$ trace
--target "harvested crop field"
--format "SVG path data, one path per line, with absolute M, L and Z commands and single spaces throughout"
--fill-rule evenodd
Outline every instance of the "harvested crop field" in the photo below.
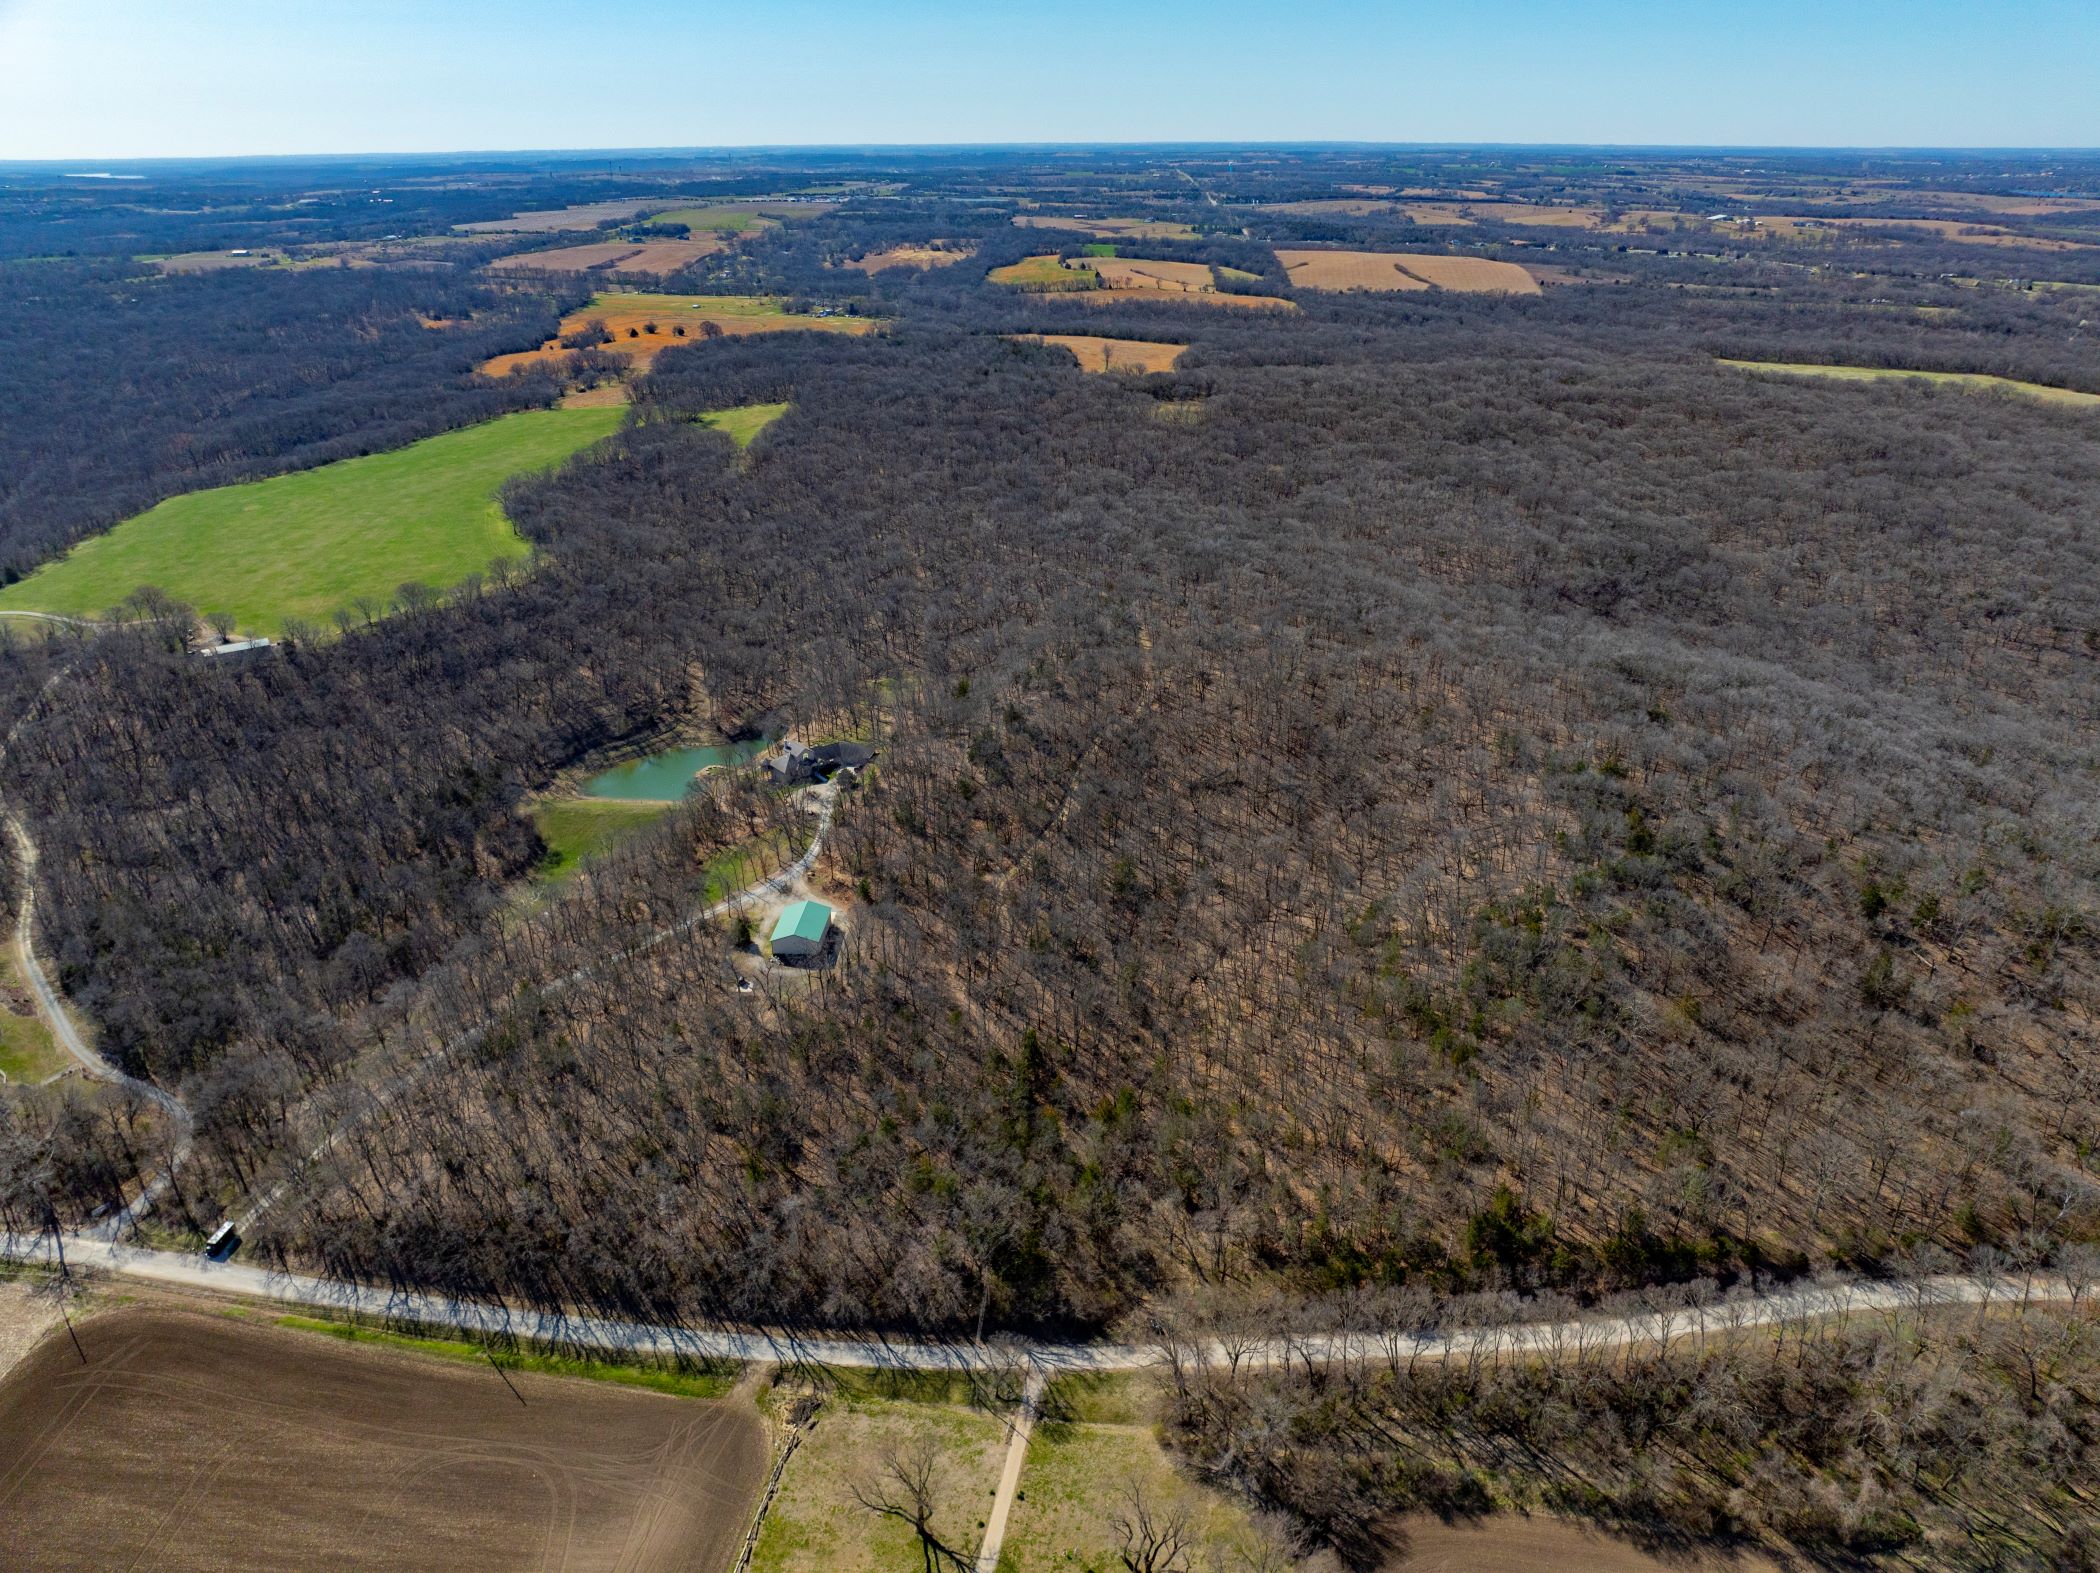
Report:
M 991 269 L 987 275 L 987 282 L 1025 290 L 1066 292 L 1096 290 L 1102 281 L 1091 265 L 1073 265 L 1062 262 L 1055 253 L 1030 256 L 1015 263 Z
M 1332 291 L 1406 292 L 1433 288 L 1459 292 L 1540 294 L 1539 282 L 1517 264 L 1479 258 L 1429 254 L 1279 249 L 1276 254 L 1295 287 Z
M 1038 214 L 1019 214 L 1012 220 L 1017 227 L 1056 229 L 1090 234 L 1104 239 L 1193 239 L 1197 232 L 1184 222 L 1122 217 L 1100 218 L 1083 218 Z
M 505 376 L 518 367 L 555 362 L 570 353 L 559 341 L 579 333 L 592 321 L 602 322 L 613 339 L 597 348 L 645 368 L 664 349 L 706 337 L 787 331 L 871 332 L 877 324 L 862 317 L 821 317 L 786 312 L 782 298 L 769 296 L 707 296 L 618 291 L 604 293 L 562 319 L 559 336 L 537 349 L 493 357 L 480 368 L 484 375 Z
M 1052 345 L 1068 350 L 1074 356 L 1082 370 L 1092 373 L 1121 372 L 1136 374 L 1169 371 L 1188 346 L 1184 344 L 1155 342 L 1088 335 L 1046 334 L 1042 335 L 1007 335 L 1016 341 Z
M 367 1348 L 231 1317 L 165 1310 L 117 1310 L 79 1325 L 84 1366 L 64 1333 L 49 1337 L 0 1384 L 0 1564 L 163 1568 L 407 1566 L 502 1570 L 533 1566 L 719 1570 L 730 1562 L 768 1468 L 768 1442 L 758 1416 L 738 1402 L 676 1398 L 629 1387 L 498 1370 Z
M 709 238 L 697 240 L 616 241 L 522 253 L 493 260 L 488 266 L 493 270 L 528 272 L 567 272 L 610 271 L 661 274 L 676 272 L 724 249 L 719 241 Z
M 649 211 L 674 205 L 679 198 L 633 199 L 576 205 L 560 209 L 521 212 L 504 219 L 481 221 L 457 225 L 456 230 L 472 234 L 517 233 L 548 233 L 576 230 L 590 230 L 609 220 L 629 220 Z
M 961 245 L 953 247 L 927 246 L 896 246 L 843 262 L 839 266 L 872 274 L 890 269 L 903 267 L 924 269 L 949 266 L 967 259 L 975 253 L 975 245 Z
M 1091 264 L 1105 286 L 1114 289 L 1147 289 L 1175 293 L 1207 292 L 1216 289 L 1216 280 L 1210 267 L 1202 264 L 1144 259 L 1099 258 Z
M 1752 1551 L 1733 1556 L 1719 1551 L 1690 1552 L 1674 1549 L 1664 1558 L 1564 1519 L 1496 1513 L 1480 1519 L 1447 1523 L 1428 1517 L 1408 1520 L 1402 1527 L 1405 1549 L 1385 1562 L 1380 1573 L 1535 1573 L 1542 1569 L 1580 1569 L 1587 1573 L 1778 1573 L 1775 1563 Z

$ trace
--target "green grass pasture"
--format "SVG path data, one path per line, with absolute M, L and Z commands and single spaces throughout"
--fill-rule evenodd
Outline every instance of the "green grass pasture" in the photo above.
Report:
M 0 608 L 98 616 L 143 586 L 152 585 L 203 613 L 227 613 L 246 632 L 277 633 L 292 616 L 319 622 L 362 599 L 384 606 L 409 581 L 442 590 L 499 559 L 525 556 L 528 550 L 497 504 L 498 490 L 511 476 L 552 466 L 620 427 L 625 411 L 616 407 L 524 411 L 381 453 L 274 478 L 177 496 L 81 544 L 0 593 Z

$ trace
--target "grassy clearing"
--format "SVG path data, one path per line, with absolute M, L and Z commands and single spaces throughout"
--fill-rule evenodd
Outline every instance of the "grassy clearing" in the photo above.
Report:
M 1907 369 L 1838 366 L 1809 363 L 1770 363 L 1722 358 L 1719 364 L 1749 371 L 1781 375 L 1843 381 L 1922 381 L 1977 391 L 2000 391 L 2055 404 L 2089 409 L 2100 405 L 2100 395 L 1983 374 L 1923 371 Z
M 1093 242 L 1080 248 L 1083 255 L 1094 257 L 1115 258 L 1118 254 L 1117 244 L 1110 242 Z
M 767 1516 L 751 1566 L 754 1573 L 794 1573 L 821 1567 L 829 1573 L 889 1573 L 921 1566 L 916 1540 L 907 1524 L 874 1516 L 853 1498 L 855 1480 L 872 1480 L 884 1461 L 923 1441 L 938 1447 L 934 1533 L 966 1560 L 975 1554 L 996 1489 L 1006 1447 L 1005 1419 L 954 1404 L 873 1396 L 859 1382 L 841 1387 L 827 1402 L 783 1473 L 780 1492 Z
M 1066 265 L 1056 254 L 1040 254 L 990 271 L 987 276 L 989 282 L 1019 289 L 1035 291 L 1074 291 L 1098 289 L 1101 285 L 1101 276 L 1090 267 Z
M 174 497 L 90 540 L 0 593 L 0 608 L 93 616 L 118 604 L 143 585 L 152 585 L 206 613 L 227 613 L 245 631 L 275 633 L 293 616 L 320 622 L 362 600 L 384 605 L 408 581 L 442 589 L 498 559 L 523 557 L 529 551 L 500 510 L 498 490 L 513 475 L 550 467 L 618 429 L 624 417 L 617 408 L 524 411 L 379 454 L 339 462 L 299 473 Z
M 417 1336 L 301 1315 L 285 1315 L 274 1318 L 277 1326 L 327 1335 L 345 1342 L 389 1348 L 445 1360 L 484 1366 L 493 1363 L 504 1371 L 568 1377 L 643 1388 L 680 1397 L 720 1398 L 733 1389 L 739 1369 L 733 1365 L 689 1363 L 676 1368 L 583 1359 L 520 1348 L 499 1350 L 480 1343 Z
M 1043 1421 L 1033 1435 L 999 1563 L 1000 1573 L 1109 1573 L 1124 1567 L 1118 1556 L 1119 1539 L 1111 1521 L 1136 1486 L 1154 1506 L 1185 1504 L 1199 1538 L 1193 1567 L 1228 1566 L 1232 1546 L 1252 1541 L 1252 1529 L 1244 1512 L 1222 1494 L 1205 1490 L 1178 1475 L 1146 1424 Z
M 1066 349 L 1076 358 L 1081 369 L 1090 373 L 1123 372 L 1142 374 L 1169 371 L 1188 346 L 1184 344 L 1133 340 L 1087 335 L 1046 334 L 1042 335 L 1007 335 L 1016 341 L 1047 344 Z
M 726 435 L 741 449 L 747 449 L 765 428 L 785 414 L 789 407 L 787 402 L 756 404 L 702 413 L 698 418 L 699 422 Z
M 665 803 L 587 798 L 561 798 L 536 804 L 529 813 L 549 851 L 532 876 L 536 884 L 553 887 L 573 877 L 585 860 L 605 852 L 656 820 L 673 805 Z
M 672 209 L 649 215 L 648 222 L 655 224 L 683 224 L 696 234 L 739 235 L 771 226 L 774 222 L 749 208 L 701 206 Z

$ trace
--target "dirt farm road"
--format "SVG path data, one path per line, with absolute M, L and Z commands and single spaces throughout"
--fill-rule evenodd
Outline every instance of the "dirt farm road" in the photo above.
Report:
M 656 1356 L 920 1371 L 975 1370 L 1020 1364 L 1044 1375 L 1130 1371 L 1195 1360 L 1237 1365 L 1532 1354 L 1552 1357 L 1630 1345 L 1673 1344 L 1698 1332 L 1724 1334 L 1786 1322 L 1841 1315 L 2015 1303 L 2080 1301 L 2093 1287 L 2054 1275 L 1951 1275 L 1903 1282 L 1823 1281 L 1760 1294 L 1737 1293 L 1711 1305 L 1630 1316 L 1517 1323 L 1500 1327 L 1438 1331 L 1306 1332 L 1239 1341 L 1199 1340 L 1170 1344 L 929 1341 L 782 1329 L 703 1329 L 525 1310 L 504 1303 L 382 1288 L 68 1234 L 64 1258 L 73 1269 L 92 1269 L 173 1286 L 565 1346 Z M 52 1235 L 0 1235 L 0 1259 L 47 1266 L 58 1263 Z

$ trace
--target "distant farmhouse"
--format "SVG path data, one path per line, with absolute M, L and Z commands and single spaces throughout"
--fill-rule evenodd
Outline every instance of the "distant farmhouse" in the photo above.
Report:
M 821 952 L 831 929 L 833 911 L 823 903 L 810 900 L 799 900 L 786 907 L 775 922 L 768 942 L 775 959 L 800 960 L 815 957 Z
M 843 742 L 807 745 L 791 740 L 784 742 L 779 753 L 763 761 L 763 766 L 776 784 L 789 786 L 827 780 L 842 770 L 859 770 L 873 758 L 874 748 L 861 743 Z

